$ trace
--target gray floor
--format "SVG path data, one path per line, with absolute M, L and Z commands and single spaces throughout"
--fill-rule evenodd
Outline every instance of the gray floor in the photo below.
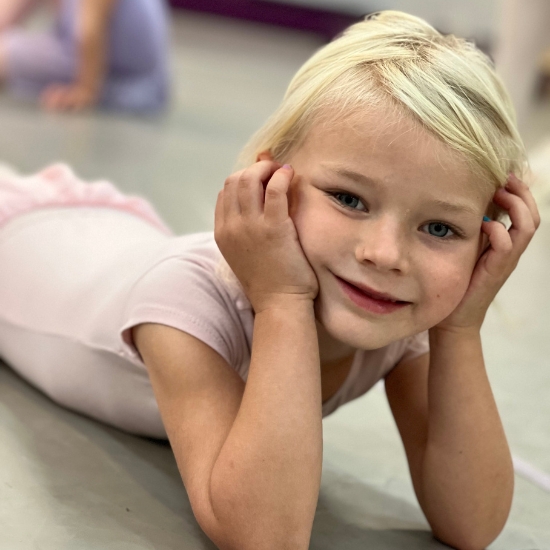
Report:
M 179 16 L 174 25 L 175 98 L 171 112 L 159 120 L 93 115 L 62 116 L 43 113 L 0 97 L 0 159 L 27 173 L 56 160 L 68 162 L 85 178 L 108 178 L 127 192 L 147 196 L 175 232 L 186 232 L 212 229 L 216 193 L 231 170 L 240 147 L 277 104 L 293 72 L 321 43 L 314 36 L 203 16 Z M 125 550 L 150 549 L 163 550 L 214 548 L 196 526 L 169 445 L 130 436 L 62 409 L 30 387 L 5 366 L 0 366 L 0 550 Z M 521 263 L 490 312 L 483 331 L 488 369 L 513 453 L 521 461 L 513 509 L 506 529 L 490 548 L 497 550 L 550 550 L 550 492 L 542 487 L 550 468 L 550 337 L 550 292 L 548 282 L 550 262 L 550 224 L 544 223 Z M 325 446 L 323 478 L 311 549 L 376 550 L 445 548 L 432 539 L 414 496 L 402 447 L 382 390 L 377 388 L 324 421 Z M 538 106 L 527 140 L 544 169 L 546 156 L 536 147 L 550 131 L 550 106 Z

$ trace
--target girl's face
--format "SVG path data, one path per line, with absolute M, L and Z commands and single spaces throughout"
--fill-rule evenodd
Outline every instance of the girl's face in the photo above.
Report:
M 318 125 L 311 130 L 302 147 L 286 161 L 294 167 L 295 174 L 290 193 L 290 210 L 304 251 L 319 281 L 320 290 L 315 304 L 317 320 L 331 337 L 354 348 L 375 349 L 430 328 L 448 316 L 456 307 L 465 293 L 484 242 L 480 230 L 483 216 L 492 196 L 471 173 L 465 161 L 449 148 L 410 119 L 373 112 L 359 121 L 347 122 L 331 127 Z

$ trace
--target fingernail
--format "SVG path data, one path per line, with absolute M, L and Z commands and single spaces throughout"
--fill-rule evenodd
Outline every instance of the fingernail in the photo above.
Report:
M 284 167 L 282 168 L 287 169 L 292 169 L 292 166 L 288 164 L 286 164 L 282 166 Z
M 485 216 L 484 215 L 483 220 L 484 222 L 488 222 L 492 220 L 489 217 Z

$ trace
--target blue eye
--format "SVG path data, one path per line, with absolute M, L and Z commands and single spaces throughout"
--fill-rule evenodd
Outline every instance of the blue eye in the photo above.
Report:
M 452 229 L 447 225 L 443 223 L 439 222 L 432 222 L 423 226 L 428 228 L 427 232 L 431 235 L 435 237 L 442 238 L 447 238 L 455 235 Z
M 335 193 L 334 196 L 342 205 L 353 210 L 364 211 L 368 210 L 363 204 L 360 199 L 359 199 L 353 195 L 346 193 Z M 363 209 L 359 209 L 356 207 L 360 205 L 363 206 Z

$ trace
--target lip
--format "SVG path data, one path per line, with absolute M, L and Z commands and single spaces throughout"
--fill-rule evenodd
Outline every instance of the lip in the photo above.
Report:
M 335 277 L 345 294 L 358 306 L 370 312 L 380 314 L 388 314 L 399 310 L 411 304 L 411 302 L 401 300 L 389 294 L 379 292 L 359 283 L 351 283 L 335 275 Z

